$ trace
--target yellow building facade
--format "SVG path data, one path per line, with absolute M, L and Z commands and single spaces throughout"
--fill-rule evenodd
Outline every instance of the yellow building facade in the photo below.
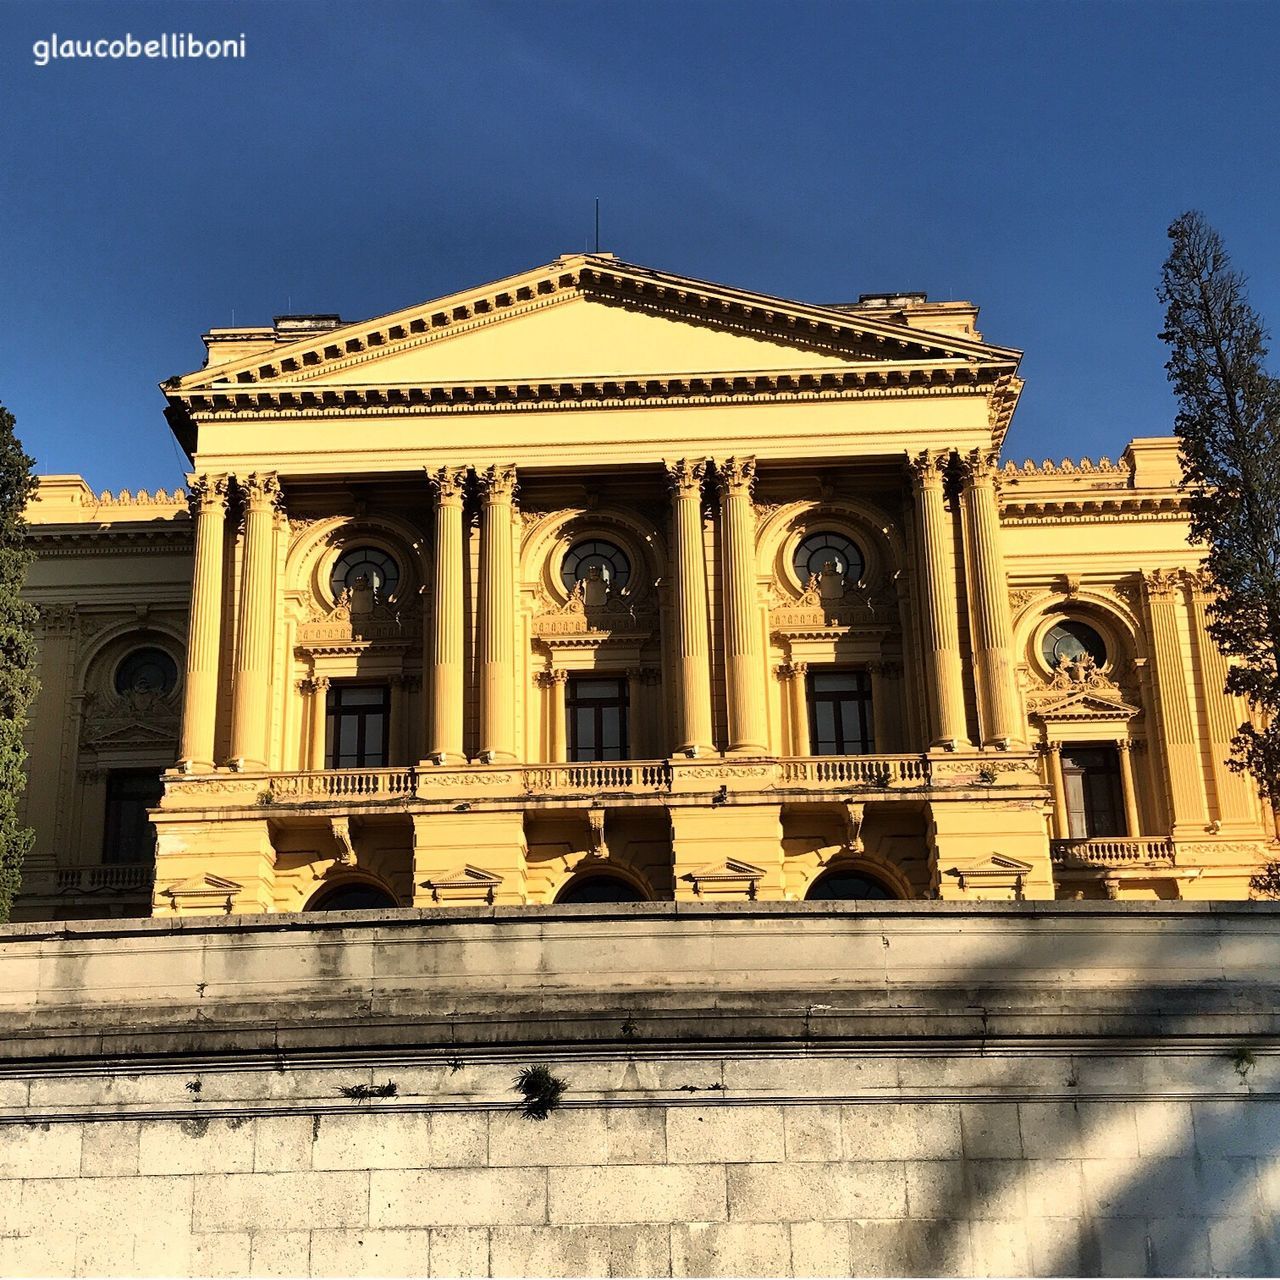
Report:
M 1001 463 L 1000 452 L 1020 391 L 1019 352 L 983 340 L 973 305 L 903 294 L 819 307 L 753 294 L 589 254 L 356 325 L 331 316 L 281 317 L 271 327 L 210 330 L 204 368 L 164 382 L 168 421 L 192 462 L 189 493 L 96 495 L 80 477 L 44 477 L 29 512 L 35 561 L 27 591 L 40 610 L 42 690 L 31 723 L 27 817 L 38 835 L 14 918 L 636 900 L 1239 898 L 1275 845 L 1276 817 L 1224 762 L 1245 707 L 1221 693 L 1226 664 L 1203 627 L 1212 590 L 1189 543 L 1174 440 L 1133 439 L 1117 462 Z

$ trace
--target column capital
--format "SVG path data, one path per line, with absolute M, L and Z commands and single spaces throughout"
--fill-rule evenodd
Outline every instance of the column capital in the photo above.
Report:
M 319 693 L 328 689 L 331 682 L 329 677 L 323 676 L 313 676 L 310 681 L 311 688 L 314 693 Z
M 442 466 L 438 468 L 426 467 L 428 479 L 438 503 L 442 505 L 461 505 L 464 495 L 468 468 L 459 466 Z
M 1156 569 L 1142 573 L 1143 579 L 1149 596 L 1168 598 L 1172 597 L 1182 582 L 1182 572 L 1178 570 Z
M 1036 743 L 1036 749 L 1041 755 L 1060 754 L 1064 745 L 1061 741 L 1051 740 L 1046 742 Z
M 252 511 L 278 510 L 282 507 L 283 499 L 278 474 L 270 472 L 255 472 L 243 477 L 238 478 L 238 485 L 243 496 L 246 509 Z
M 914 485 L 918 488 L 941 488 L 944 473 L 950 457 L 950 452 L 946 450 L 936 450 L 926 449 L 908 459 L 908 466 L 911 472 Z
M 36 606 L 40 625 L 46 635 L 62 634 L 69 635 L 74 631 L 77 622 L 78 606 L 73 603 L 68 604 L 41 604 Z
M 1194 569 L 1183 570 L 1182 575 L 1184 582 L 1191 591 L 1194 599 L 1198 601 L 1210 601 L 1217 597 L 1218 591 L 1216 580 L 1206 567 L 1202 565 Z
M 779 664 L 774 670 L 779 680 L 786 681 L 797 679 L 803 679 L 807 673 L 809 664 L 803 661 Z
M 561 667 L 535 673 L 535 681 L 540 687 L 550 689 L 567 683 L 569 672 Z
M 702 485 L 706 474 L 707 461 L 679 459 L 675 461 L 663 461 L 668 482 L 672 491 L 677 497 L 700 494 Z
M 717 464 L 715 477 L 717 489 L 722 499 L 734 496 L 741 496 L 749 498 L 756 478 L 756 459 L 750 456 L 741 458 L 731 457 Z
M 197 518 L 204 513 L 218 510 L 225 513 L 228 503 L 229 479 L 226 474 L 212 474 L 202 473 L 187 476 L 188 490 L 188 507 L 193 518 Z
M 965 487 L 994 486 L 998 483 L 998 453 L 975 448 L 960 460 L 960 473 Z
M 478 474 L 478 478 L 480 489 L 486 503 L 491 504 L 511 504 L 518 486 L 516 468 L 514 464 L 494 464 Z

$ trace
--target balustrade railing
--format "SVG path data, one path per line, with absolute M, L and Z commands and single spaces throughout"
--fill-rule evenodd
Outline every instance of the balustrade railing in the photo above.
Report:
M 892 756 L 794 757 L 780 760 L 783 785 L 852 786 L 885 789 L 895 786 L 925 786 L 932 780 L 928 758 L 918 755 Z
M 271 775 L 269 789 L 272 802 L 298 800 L 366 800 L 402 798 L 413 794 L 415 783 L 415 770 L 407 768 L 399 769 L 364 770 L 359 769 L 314 771 Z
M 135 889 L 148 890 L 154 881 L 155 870 L 151 863 L 60 869 L 54 873 L 54 887 L 58 892 L 77 891 L 126 891 Z
M 1105 866 L 1151 862 L 1173 863 L 1174 859 L 1174 847 L 1167 837 L 1139 837 L 1135 838 L 1103 838 L 1055 840 L 1051 842 L 1051 860 L 1057 864 L 1081 864 Z

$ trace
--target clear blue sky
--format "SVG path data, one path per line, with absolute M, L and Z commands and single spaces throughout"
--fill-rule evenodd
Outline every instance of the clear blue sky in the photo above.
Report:
M 1154 291 L 1169 221 L 1187 206 L 1203 208 L 1250 279 L 1254 304 L 1280 327 L 1279 5 L 1244 3 L 860 3 L 819 0 L 513 0 L 509 2 L 31 3 L 0 3 L 0 390 L 42 472 L 83 472 L 96 487 L 175 485 L 184 467 L 167 431 L 157 381 L 200 366 L 204 327 L 264 322 L 287 309 L 369 317 L 543 262 L 589 243 L 594 196 L 603 202 L 602 246 L 632 261 L 805 300 L 850 300 L 860 292 L 909 289 L 978 301 L 987 338 L 1024 349 L 1026 388 L 1007 450 L 1012 457 L 1117 454 L 1131 435 L 1165 433 L 1171 421 Z M 84 38 L 180 29 L 208 38 L 246 34 L 245 62 L 83 62 L 34 67 L 31 44 L 51 32 Z

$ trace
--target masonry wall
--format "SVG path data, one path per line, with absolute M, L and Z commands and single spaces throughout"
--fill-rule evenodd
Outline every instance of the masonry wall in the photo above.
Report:
M 790 906 L 509 909 L 12 927 L 0 934 L 0 1264 L 2 1274 L 507 1275 L 1064 1275 L 1275 1274 L 1280 1268 L 1280 1058 L 1275 1054 L 1280 915 L 1269 905 L 899 904 Z M 520 1116 L 515 1071 L 540 1062 L 567 1083 L 563 1104 L 541 1123 Z

